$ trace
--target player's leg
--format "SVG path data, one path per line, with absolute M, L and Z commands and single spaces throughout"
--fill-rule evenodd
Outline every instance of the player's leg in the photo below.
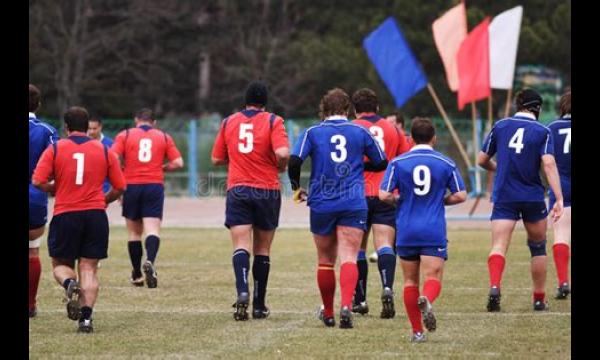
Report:
M 254 227 L 253 250 L 253 255 L 252 274 L 254 283 L 253 302 L 252 307 L 253 309 L 252 314 L 253 318 L 266 318 L 269 314 L 269 310 L 265 304 L 265 300 L 270 269 L 270 250 L 275 234 L 275 230 L 264 230 Z
M 398 248 L 398 255 L 400 258 L 400 264 L 402 271 L 404 283 L 403 295 L 403 299 L 408 318 L 411 324 L 412 330 L 411 341 L 419 342 L 425 340 L 423 333 L 422 316 L 418 304 L 418 300 L 420 295 L 419 290 L 420 264 L 420 258 L 418 250 L 416 252 L 414 248 L 406 247 L 408 248 Z
M 544 202 L 526 204 L 523 208 L 523 221 L 527 234 L 527 244 L 530 250 L 531 256 L 531 273 L 533 284 L 533 292 L 534 310 L 546 310 L 548 307 L 545 298 L 545 288 L 547 273 L 547 259 L 546 244 L 547 222 L 547 208 Z
M 382 305 L 381 318 L 393 318 L 395 315 L 394 300 L 393 286 L 395 278 L 396 262 L 396 255 L 393 248 L 395 240 L 395 227 L 383 223 L 382 219 L 379 223 L 373 223 L 374 242 L 378 255 L 378 268 L 380 275 L 382 286 L 382 292 L 381 297 Z M 395 222 L 392 217 L 392 222 Z
M 134 286 L 144 286 L 144 279 L 141 268 L 143 253 L 143 249 L 141 240 L 144 228 L 143 223 L 141 219 L 136 220 L 126 219 L 126 224 L 128 232 L 128 250 L 130 261 L 132 265 L 131 282 Z
M 366 232 L 365 230 L 360 246 L 360 249 L 357 257 L 358 279 L 354 294 L 352 309 L 353 312 L 363 314 L 367 314 L 369 310 L 367 303 L 367 291 L 368 269 L 368 265 L 366 256 L 366 252 L 370 230 L 368 227 Z
M 66 306 L 68 318 L 72 320 L 79 320 L 80 316 L 80 304 L 79 299 L 81 291 L 79 283 L 77 280 L 77 274 L 75 270 L 75 259 L 54 258 L 53 256 L 52 261 L 53 275 L 58 284 L 60 284 L 65 290 L 65 296 L 67 304 Z
M 366 224 L 366 211 L 362 212 L 352 212 L 352 214 L 345 214 L 338 222 L 336 229 L 336 236 L 338 240 L 338 255 L 340 259 L 340 281 L 341 299 L 340 328 L 353 328 L 351 311 L 352 305 L 352 297 L 358 278 L 358 269 L 356 263 L 357 256 L 364 233 L 365 227 L 349 226 L 349 223 L 361 224 L 359 218 L 363 216 L 362 224 Z
M 327 327 L 335 326 L 334 313 L 334 299 L 336 284 L 335 270 L 334 269 L 337 257 L 338 247 L 338 243 L 336 237 L 335 232 L 325 235 L 321 235 L 313 233 L 314 242 L 317 249 L 318 264 L 317 271 L 317 281 L 322 300 L 323 308 L 323 321 Z
M 553 223 L 554 242 L 553 249 L 553 255 L 558 281 L 558 287 L 555 299 L 566 299 L 570 292 L 568 270 L 570 254 L 571 228 L 571 207 L 564 207 L 564 212 L 562 217 L 557 222 Z
M 423 287 L 422 296 L 419 296 L 418 303 L 425 326 L 429 331 L 436 331 L 436 319 L 434 314 L 432 305 L 439 295 L 441 291 L 441 283 L 445 258 L 438 256 L 431 256 L 431 251 L 429 255 L 421 254 L 421 265 L 425 280 Z
M 81 310 L 81 316 L 79 320 L 79 332 L 93 332 L 92 319 L 92 312 L 98 295 L 99 287 L 99 283 L 97 275 L 98 259 L 80 258 L 78 262 L 79 279 L 81 288 L 81 293 L 79 299 Z
M 160 244 L 160 230 L 163 213 L 164 199 L 164 188 L 162 184 L 147 184 L 143 186 L 143 194 L 141 198 L 141 216 L 143 221 L 144 231 L 146 236 L 145 240 L 146 260 L 143 265 L 143 269 L 145 276 L 148 288 L 155 288 L 157 285 L 157 274 L 155 268 L 155 263 Z
M 42 226 L 29 230 L 29 298 L 28 303 L 29 313 L 29 317 L 35 317 L 37 314 L 36 298 L 41 274 L 41 262 L 39 256 L 39 248 L 41 244 L 43 234 L 45 229 L 44 224 Z

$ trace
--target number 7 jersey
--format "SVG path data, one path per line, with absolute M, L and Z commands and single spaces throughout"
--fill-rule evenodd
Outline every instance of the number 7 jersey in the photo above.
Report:
M 127 184 L 163 184 L 164 180 L 164 173 L 163 166 L 166 157 L 170 162 L 182 156 L 171 137 L 161 130 L 156 129 L 149 125 L 141 125 L 135 128 L 122 131 L 117 136 L 111 148 L 116 154 L 122 156 L 124 160 L 124 173 Z

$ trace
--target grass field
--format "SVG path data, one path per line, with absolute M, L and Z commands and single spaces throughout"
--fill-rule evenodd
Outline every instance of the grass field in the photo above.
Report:
M 267 304 L 272 312 L 267 320 L 233 321 L 231 304 L 235 301 L 234 279 L 231 264 L 231 244 L 226 229 L 164 229 L 157 265 L 160 286 L 156 289 L 136 288 L 129 285 L 130 268 L 124 227 L 111 228 L 110 257 L 103 261 L 99 273 L 101 285 L 99 300 L 94 311 L 95 332 L 89 335 L 76 333 L 77 323 L 68 319 L 62 300 L 64 290 L 53 281 L 46 245 L 41 248 L 43 271 L 38 298 L 39 315 L 29 322 L 29 358 L 174 359 L 219 358 L 392 358 L 562 358 L 570 358 L 571 302 L 550 299 L 550 312 L 534 313 L 532 309 L 529 251 L 525 244 L 525 232 L 517 232 L 508 255 L 503 285 L 502 312 L 490 314 L 485 309 L 488 281 L 486 262 L 490 235 L 486 230 L 449 231 L 449 260 L 446 265 L 442 293 L 434 305 L 438 321 L 437 331 L 428 335 L 427 343 L 413 344 L 408 341 L 410 329 L 402 301 L 402 285 L 400 268 L 396 274 L 396 318 L 389 320 L 379 319 L 380 303 L 380 284 L 376 264 L 370 264 L 368 296 L 371 312 L 365 316 L 355 316 L 354 329 L 325 328 L 315 317 L 315 310 L 320 303 L 315 273 L 316 253 L 308 230 L 279 230 L 272 251 Z M 553 264 L 549 256 L 547 294 L 553 296 L 556 279 Z M 339 301 L 339 285 L 336 295 L 336 314 Z

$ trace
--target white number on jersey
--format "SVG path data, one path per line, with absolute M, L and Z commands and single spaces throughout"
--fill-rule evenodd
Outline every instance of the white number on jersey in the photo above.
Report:
M 373 126 L 369 128 L 369 129 L 371 133 L 374 137 L 378 143 L 382 151 L 385 151 L 385 147 L 384 138 L 383 140 L 384 133 L 382 128 L 378 126 Z
M 524 146 L 523 143 L 524 128 L 518 128 L 517 130 L 509 142 L 509 148 L 514 148 L 517 154 L 520 154 Z
M 422 196 L 427 194 L 430 190 L 431 184 L 431 175 L 430 170 L 427 166 L 423 165 L 419 165 L 414 168 L 413 173 L 413 181 L 416 186 L 414 189 L 415 194 Z
M 240 124 L 239 131 L 239 135 L 240 143 L 238 144 L 238 148 L 239 152 L 244 153 L 250 153 L 253 149 L 253 135 L 252 131 L 253 127 L 253 124 Z M 245 143 L 240 140 L 246 140 Z
M 140 162 L 148 162 L 151 160 L 152 156 L 151 147 L 152 149 L 152 140 L 150 139 L 141 139 L 139 143 L 139 145 L 138 158 Z
M 335 135 L 331 137 L 331 143 L 336 144 L 335 149 L 340 151 L 338 156 L 338 151 L 331 152 L 331 157 L 333 161 L 338 162 L 342 162 L 346 160 L 347 156 L 347 151 L 345 147 L 345 146 L 347 142 L 346 138 L 342 135 Z
M 562 128 L 564 129 L 559 129 L 559 134 L 564 135 L 566 135 L 565 141 L 564 142 L 563 153 L 566 154 L 570 152 L 571 142 L 571 128 Z
M 73 155 L 73 159 L 75 159 L 77 163 L 76 164 L 76 175 L 75 184 L 78 185 L 82 185 L 83 183 L 84 162 L 84 154 L 82 153 L 74 153 Z

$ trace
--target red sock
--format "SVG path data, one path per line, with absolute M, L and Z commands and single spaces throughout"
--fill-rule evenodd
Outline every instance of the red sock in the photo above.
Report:
M 543 302 L 545 298 L 545 292 L 534 292 L 533 295 L 534 302 L 539 300 Z
M 40 279 L 41 271 L 41 263 L 39 257 L 29 257 L 29 310 L 35 308 L 36 304 L 36 299 L 38 287 Z
M 333 303 L 334 305 L 334 297 L 336 285 L 336 280 L 335 276 L 334 265 L 324 264 L 319 264 L 317 272 L 317 280 L 324 307 L 324 317 L 334 317 Z
M 421 313 L 418 307 L 417 303 L 419 295 L 419 290 L 417 286 L 405 286 L 404 289 L 404 296 L 403 298 L 408 317 L 412 327 L 413 332 L 423 332 Z
M 570 248 L 568 244 L 562 243 L 557 243 L 553 245 L 553 252 L 556 269 L 559 285 L 564 283 L 568 283 L 568 268 L 570 253 Z
M 358 268 L 356 263 L 352 262 L 346 262 L 341 265 L 340 272 L 341 303 L 342 307 L 346 306 L 351 309 L 352 307 L 352 299 L 356 286 L 358 279 Z
M 500 285 L 505 263 L 505 256 L 498 254 L 493 254 L 488 257 L 488 267 L 490 278 L 490 287 L 496 287 L 500 288 Z
M 441 283 L 438 279 L 434 278 L 428 278 L 425 282 L 423 288 L 423 292 L 422 290 L 423 295 L 427 297 L 430 302 L 432 304 L 439 295 L 441 291 Z

